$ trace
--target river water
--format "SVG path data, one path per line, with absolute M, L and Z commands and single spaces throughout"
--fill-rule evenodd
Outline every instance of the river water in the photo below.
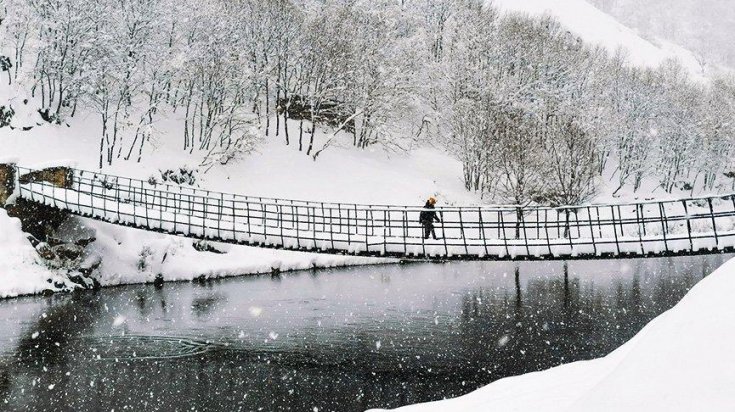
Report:
M 503 377 L 549 368 L 564 363 L 603 356 L 631 338 L 649 321 L 678 302 L 691 287 L 726 260 L 728 255 L 628 260 L 557 262 L 479 262 L 399 265 L 326 270 L 270 276 L 237 278 L 201 283 L 166 284 L 161 290 L 148 285 L 109 288 L 101 291 L 0 301 L 0 410 L 24 411 L 223 410 L 359 411 L 375 407 L 386 408 L 462 395 Z

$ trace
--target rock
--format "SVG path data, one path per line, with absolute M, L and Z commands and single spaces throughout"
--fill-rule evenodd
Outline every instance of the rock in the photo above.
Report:
M 40 170 L 31 171 L 18 177 L 20 184 L 26 184 L 36 182 L 46 182 L 60 188 L 65 188 L 69 189 L 72 188 L 74 177 L 73 171 L 71 168 L 63 166 L 59 166 L 55 167 L 51 167 Z
M 36 237 L 32 235 L 28 235 L 27 238 L 27 239 L 31 244 L 35 249 L 41 242 L 41 241 L 36 238 Z
M 85 247 L 96 240 L 96 230 L 92 228 L 87 227 L 82 220 L 77 217 L 70 217 L 70 218 L 61 223 L 53 234 L 49 239 L 49 244 L 52 238 L 61 244 L 62 243 L 69 243 L 84 247 Z
M 84 248 L 75 244 L 70 244 L 62 244 L 57 246 L 53 246 L 51 249 L 55 255 L 59 256 L 62 259 L 69 261 L 73 261 L 79 259 L 84 252 Z
M 203 240 L 199 240 L 193 243 L 193 248 L 200 252 L 208 252 L 218 254 L 226 254 L 227 252 L 217 247 L 217 245 L 211 242 Z
M 102 265 L 102 259 L 98 256 L 93 256 L 92 258 L 88 258 L 81 264 L 79 268 L 79 272 L 83 275 L 87 277 L 91 277 L 92 273 Z
M 76 245 L 81 247 L 84 248 L 95 241 L 96 241 L 96 238 L 95 237 L 91 237 L 89 238 L 79 239 L 75 241 L 75 243 Z
M 40 256 L 44 259 L 48 261 L 52 261 L 57 259 L 57 256 L 50 245 L 44 242 L 40 242 L 36 247 L 36 250 Z
M 164 280 L 163 275 L 159 273 L 156 276 L 153 283 L 155 288 L 159 289 L 163 288 L 164 284 Z
M 49 235 L 47 237 L 47 242 L 52 248 L 61 245 L 65 243 L 61 240 L 53 236 Z
M 32 235 L 38 239 L 47 239 L 48 236 L 54 233 L 57 228 L 70 216 L 69 212 L 64 211 L 19 197 L 12 205 L 7 205 L 6 209 L 9 216 L 19 218 L 22 224 L 23 231 Z
M 76 275 L 69 275 L 69 281 L 77 285 L 82 289 L 92 289 L 94 286 L 94 280 L 90 278 L 83 276 L 81 273 Z

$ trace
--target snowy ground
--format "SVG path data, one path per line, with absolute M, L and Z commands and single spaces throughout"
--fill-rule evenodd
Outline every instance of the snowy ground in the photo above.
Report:
M 732 349 L 735 344 L 735 331 L 729 325 L 735 324 L 735 260 L 731 260 L 698 284 L 673 308 L 652 321 L 631 340 L 606 357 L 564 365 L 544 371 L 503 379 L 462 397 L 454 399 L 399 408 L 405 412 L 443 411 L 542 411 L 546 412 L 597 411 L 732 411 L 735 404 L 735 393 L 732 389 L 735 384 L 735 353 Z

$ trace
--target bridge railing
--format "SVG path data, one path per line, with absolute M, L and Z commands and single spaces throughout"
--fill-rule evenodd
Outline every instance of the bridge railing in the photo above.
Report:
M 439 240 L 424 239 L 423 226 L 418 222 L 422 207 L 328 203 L 253 197 L 145 181 L 74 169 L 70 184 L 63 188 L 40 180 L 18 185 L 22 197 L 54 206 L 88 217 L 168 233 L 242 244 L 334 253 L 339 252 L 378 256 L 467 257 L 487 258 L 519 256 L 542 257 L 677 253 L 727 249 L 735 246 L 735 195 L 625 204 L 570 206 L 561 208 L 501 206 L 459 207 L 440 207 L 435 210 L 443 222 L 435 225 Z M 18 167 L 19 176 L 34 171 Z

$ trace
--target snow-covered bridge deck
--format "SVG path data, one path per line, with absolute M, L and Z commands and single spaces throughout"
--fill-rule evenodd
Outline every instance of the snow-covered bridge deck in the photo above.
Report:
M 384 257 L 469 260 L 524 259 L 559 259 L 674 255 L 735 252 L 735 195 L 644 202 L 628 204 L 601 204 L 555 208 L 502 206 L 472 207 L 440 207 L 436 209 L 443 222 L 435 227 L 440 240 L 425 240 L 419 220 L 420 207 L 347 204 L 276 199 L 222 193 L 174 185 L 149 183 L 145 181 L 81 170 L 64 169 L 62 178 L 50 178 L 39 171 L 14 166 L 16 174 L 15 193 L 22 198 L 102 221 L 187 237 L 253 246 L 324 253 Z

